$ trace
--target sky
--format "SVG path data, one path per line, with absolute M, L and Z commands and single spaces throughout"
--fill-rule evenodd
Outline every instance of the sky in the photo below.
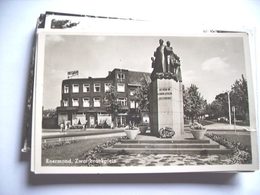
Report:
M 46 35 L 45 44 L 44 71 L 44 82 L 43 105 L 45 109 L 54 108 L 60 105 L 62 80 L 67 79 L 67 71 L 79 70 L 79 74 L 78 78 L 97 77 L 107 77 L 108 71 L 112 71 L 115 67 L 135 71 L 152 72 L 151 63 L 151 58 L 154 52 L 159 45 L 159 38 L 165 41 L 170 41 L 174 51 L 181 58 L 181 67 L 184 87 L 189 87 L 192 83 L 198 87 L 201 94 L 208 103 L 212 102 L 217 94 L 224 92 L 230 89 L 232 84 L 244 74 L 245 76 L 245 62 L 243 40 L 241 37 L 178 37 L 126 36 L 113 36 L 59 35 Z

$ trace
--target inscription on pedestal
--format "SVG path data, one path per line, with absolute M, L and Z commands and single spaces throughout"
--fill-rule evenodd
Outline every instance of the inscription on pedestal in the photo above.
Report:
M 175 81 L 171 79 L 157 79 L 152 82 L 152 108 L 151 106 L 152 131 L 154 135 L 158 135 L 159 129 L 169 127 L 175 131 L 175 138 L 180 137 L 183 133 L 184 126 L 183 121 L 183 107 L 182 88 L 181 83 Z
M 167 100 L 172 99 L 171 95 L 172 96 L 171 88 L 161 88 L 159 89 L 158 98 L 160 100 Z

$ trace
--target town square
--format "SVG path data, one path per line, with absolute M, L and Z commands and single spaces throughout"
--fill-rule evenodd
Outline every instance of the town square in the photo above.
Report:
M 181 38 L 167 37 L 163 38 L 155 37 L 128 37 L 90 36 L 80 37 L 49 35 L 46 42 L 45 64 L 46 68 L 43 96 L 42 123 L 42 166 L 168 166 L 219 165 L 252 164 L 250 122 L 246 72 L 244 66 L 244 57 L 241 37 L 201 37 Z M 82 42 L 86 44 L 81 50 L 76 50 Z M 104 62 L 109 64 L 118 63 L 112 66 L 102 66 Z M 137 45 L 143 44 L 144 48 L 133 48 Z M 97 51 L 104 49 L 104 53 L 97 55 Z M 201 67 L 193 66 L 197 64 L 200 58 Z M 204 49 L 199 48 L 199 43 L 204 44 Z M 191 44 L 194 50 L 187 50 Z M 68 63 L 83 64 L 72 66 Z M 227 73 L 234 76 L 226 77 Z

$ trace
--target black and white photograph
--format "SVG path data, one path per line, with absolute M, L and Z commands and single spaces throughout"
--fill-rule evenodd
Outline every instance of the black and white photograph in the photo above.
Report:
M 35 82 L 34 118 L 32 168 L 35 172 L 89 173 L 124 172 L 165 172 L 226 171 L 255 170 L 258 164 L 256 147 L 255 116 L 248 42 L 248 35 L 244 33 L 217 33 L 194 35 L 132 35 L 71 33 L 38 32 L 37 64 Z
M 260 195 L 260 173 L 259 169 L 260 85 L 260 1 L 254 0 L 232 1 L 182 0 L 145 1 L 135 0 L 128 1 L 110 0 L 76 0 L 72 1 L 50 0 L 39 1 L 25 0 L 0 0 L 1 35 L 0 39 L 1 119 L 0 170 L 1 175 L 0 195 L 47 195 L 123 194 L 162 195 L 176 194 L 191 195 Z

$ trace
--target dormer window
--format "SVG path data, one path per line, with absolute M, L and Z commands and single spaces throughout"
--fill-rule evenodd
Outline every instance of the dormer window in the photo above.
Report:
M 121 79 L 121 80 L 125 79 L 125 74 L 123 73 L 117 73 L 117 79 Z

